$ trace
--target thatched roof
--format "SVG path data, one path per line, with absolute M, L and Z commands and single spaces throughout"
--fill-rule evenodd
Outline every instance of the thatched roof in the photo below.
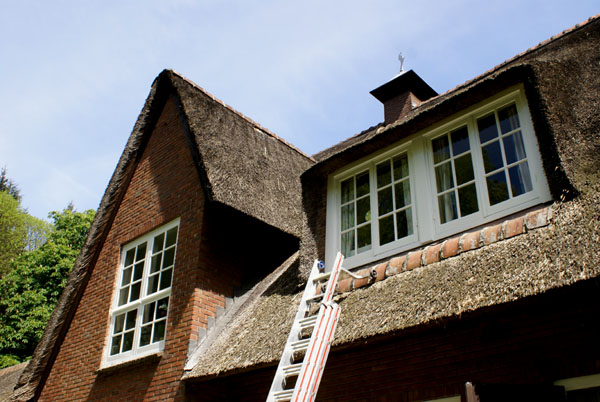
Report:
M 600 240 L 600 149 L 600 96 L 600 18 L 594 18 L 521 54 L 479 77 L 424 103 L 401 120 L 387 126 L 377 126 L 314 156 L 319 162 L 303 174 L 306 223 L 302 240 L 302 271 L 314 257 L 323 257 L 324 245 L 315 243 L 325 220 L 323 195 L 309 190 L 326 185 L 327 175 L 348 163 L 399 140 L 517 83 L 524 83 L 546 173 L 556 202 L 500 223 L 447 241 L 459 245 L 455 253 L 444 255 L 445 245 L 433 245 L 395 257 L 368 268 L 376 270 L 377 280 L 354 281 L 350 279 L 340 282 L 340 290 L 348 291 L 337 296 L 342 312 L 332 349 L 356 346 L 360 342 L 429 326 L 441 321 L 458 319 L 462 314 L 536 295 L 600 276 L 600 254 L 596 251 Z M 197 381 L 278 363 L 301 293 L 272 288 L 247 307 L 242 315 L 227 326 L 219 338 L 184 378 Z
M 0 369 L 0 402 L 8 401 L 19 378 L 21 374 L 29 362 L 25 362 L 13 366 L 2 369 Z
M 17 400 L 27 400 L 39 393 L 73 316 L 116 212 L 147 141 L 168 98 L 174 97 L 203 189 L 207 202 L 225 205 L 292 235 L 299 236 L 301 229 L 301 194 L 299 177 L 302 172 L 314 163 L 312 159 L 280 138 L 229 107 L 177 73 L 166 69 L 156 78 L 103 197 L 85 244 L 77 260 L 67 283 L 29 365 L 19 380 L 19 386 L 14 395 Z

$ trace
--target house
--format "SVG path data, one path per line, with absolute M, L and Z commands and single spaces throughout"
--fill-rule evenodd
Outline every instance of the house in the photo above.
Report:
M 87 240 L 44 335 L 13 393 L 13 400 L 265 400 L 309 270 L 315 257 L 330 262 L 338 249 L 346 255 L 345 266 L 366 278 L 341 278 L 336 298 L 342 313 L 318 395 L 319 400 L 438 401 L 595 401 L 600 391 L 599 300 L 600 180 L 600 17 L 593 17 L 439 96 L 413 71 L 403 73 L 371 93 L 384 104 L 384 122 L 310 157 L 227 106 L 175 72 L 165 70 L 157 78 L 105 194 Z

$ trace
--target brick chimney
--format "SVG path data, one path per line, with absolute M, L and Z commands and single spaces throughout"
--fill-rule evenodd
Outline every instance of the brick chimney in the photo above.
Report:
M 384 105 L 384 123 L 389 124 L 402 118 L 412 109 L 428 99 L 429 99 L 439 94 L 435 91 L 412 70 L 401 73 L 385 84 L 369 92 Z

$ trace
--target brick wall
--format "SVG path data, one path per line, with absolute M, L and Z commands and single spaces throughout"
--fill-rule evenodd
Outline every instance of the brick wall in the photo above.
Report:
M 184 399 L 183 386 L 179 383 L 190 342 L 197 340 L 199 331 L 207 327 L 208 317 L 215 317 L 217 307 L 225 306 L 225 297 L 232 296 L 234 284 L 239 283 L 240 272 L 231 265 L 215 261 L 212 251 L 203 239 L 209 230 L 204 223 L 205 206 L 203 193 L 177 113 L 175 99 L 169 98 L 154 130 L 147 143 L 115 218 L 78 308 L 41 394 L 41 400 L 144 400 L 151 401 Z M 178 244 L 165 346 L 159 359 L 144 359 L 139 363 L 99 373 L 110 320 L 109 311 L 119 266 L 120 246 L 177 217 L 181 217 Z

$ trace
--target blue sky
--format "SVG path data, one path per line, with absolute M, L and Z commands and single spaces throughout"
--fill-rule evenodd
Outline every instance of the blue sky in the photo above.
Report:
M 62 210 L 71 201 L 79 211 L 97 207 L 153 81 L 163 68 L 173 68 L 217 97 L 311 155 L 383 120 L 383 108 L 368 92 L 399 73 L 398 52 L 406 56 L 405 69 L 413 69 L 439 93 L 452 88 L 532 46 L 600 12 L 597 1 L 571 1 L 405 1 L 379 0 L 227 1 L 207 0 L 35 1 L 3 1 L 0 25 L 0 163 L 21 189 L 24 205 L 34 216 L 45 217 L 51 210 Z

